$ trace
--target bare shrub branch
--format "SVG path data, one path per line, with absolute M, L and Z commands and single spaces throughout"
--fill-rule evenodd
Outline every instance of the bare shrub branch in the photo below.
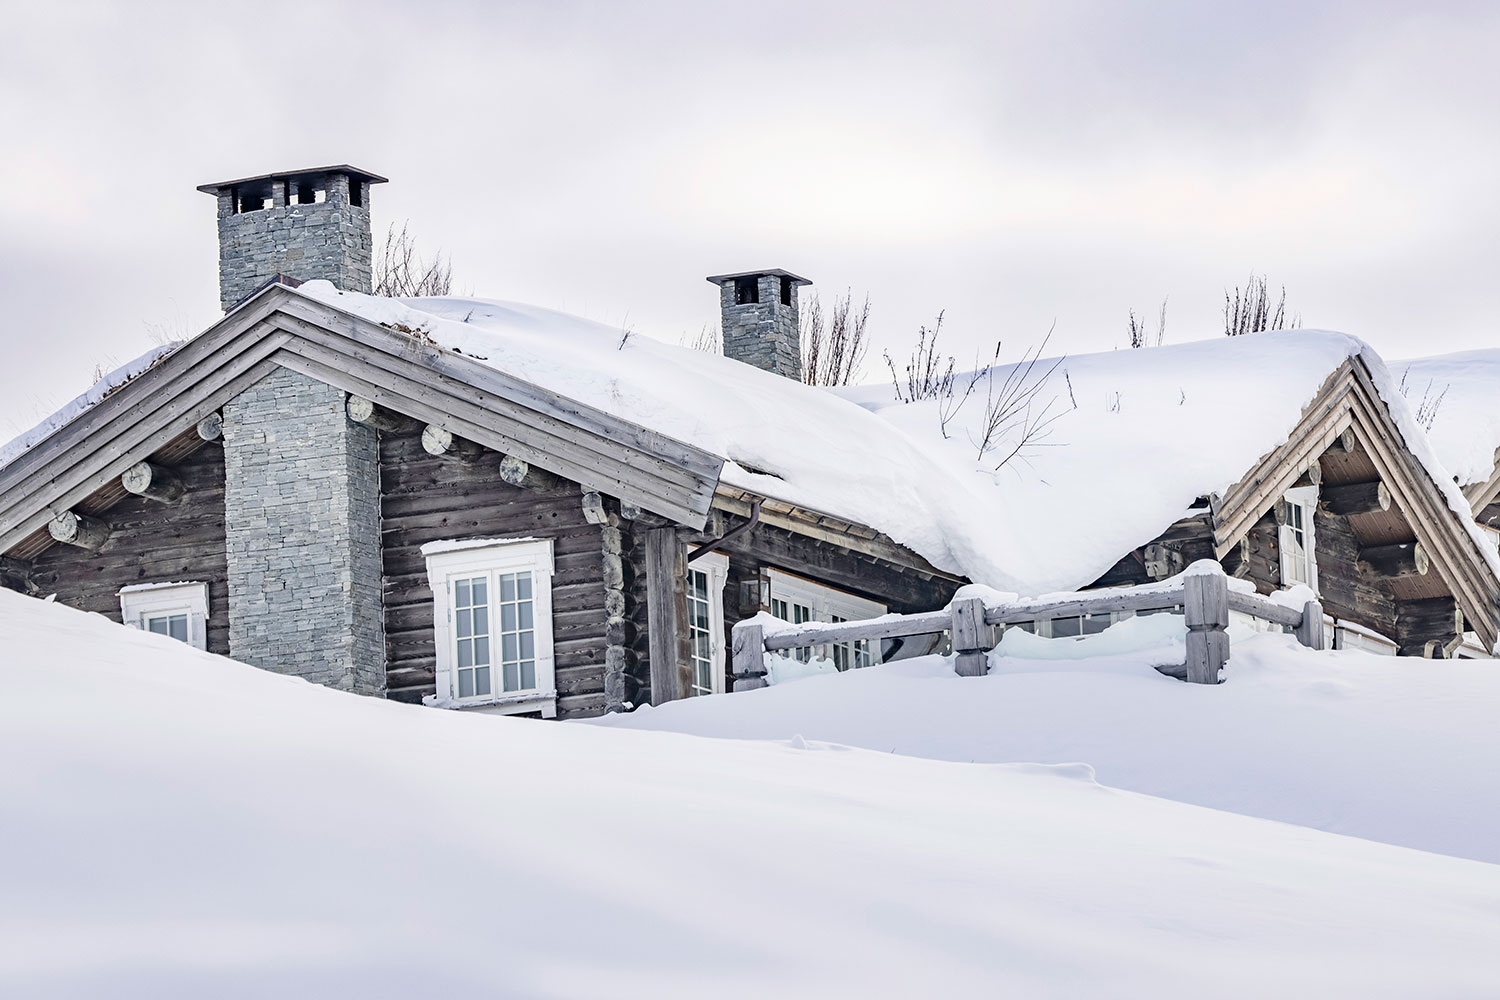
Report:
M 1278 301 L 1273 306 L 1270 300 L 1268 282 L 1264 275 L 1258 276 L 1252 273 L 1243 290 L 1237 285 L 1231 294 L 1226 288 L 1224 310 L 1225 336 L 1236 336 L 1264 331 L 1287 329 L 1286 292 L 1283 285 Z M 1301 327 L 1300 314 L 1291 317 L 1291 327 Z
M 1433 425 L 1451 384 L 1445 384 L 1437 394 L 1433 396 L 1434 381 L 1429 379 L 1416 406 L 1414 415 L 1419 424 L 1426 430 L 1430 431 Z M 1399 392 L 1410 401 L 1411 396 L 1407 382 L 1409 370 L 1402 375 L 1399 385 Z
M 1165 298 L 1160 307 L 1158 320 L 1154 334 L 1150 331 L 1143 317 L 1137 318 L 1133 310 L 1130 310 L 1128 331 L 1130 348 L 1134 349 L 1146 347 L 1150 345 L 1161 346 L 1164 340 L 1167 301 Z
M 951 355 L 945 358 L 940 354 L 937 343 L 945 314 L 940 310 L 933 328 L 920 327 L 918 342 L 902 372 L 898 373 L 895 361 L 891 357 L 889 351 L 884 352 L 884 358 L 890 371 L 897 399 L 905 404 L 925 399 L 952 397 L 955 380 L 956 361 Z
M 997 383 L 994 366 L 988 371 L 985 409 L 977 440 L 972 433 L 970 439 L 978 450 L 978 461 L 984 461 L 992 453 L 1002 455 L 994 467 L 998 470 L 1028 450 L 1041 445 L 1050 434 L 1051 425 L 1068 410 L 1059 406 L 1059 397 L 1054 394 L 1044 404 L 1039 397 L 1065 359 L 1060 357 L 1043 367 L 1042 355 L 1052 334 L 1051 329 L 1041 342 L 1023 354 L 1021 362 L 1004 368 L 1005 374 Z
M 428 262 L 417 253 L 415 241 L 409 234 L 408 223 L 404 222 L 401 230 L 397 232 L 392 224 L 389 228 L 382 246 L 374 262 L 373 295 L 403 298 L 444 296 L 451 293 L 451 264 L 440 251 Z
M 700 352 L 718 355 L 722 353 L 722 332 L 720 326 L 705 323 L 695 336 L 689 337 L 685 335 L 679 340 L 679 344 Z
M 866 329 L 870 308 L 868 294 L 857 312 L 852 309 L 852 290 L 847 289 L 843 297 L 836 296 L 831 310 L 826 317 L 818 293 L 814 293 L 802 318 L 801 340 L 803 381 L 807 384 L 823 386 L 842 386 L 851 384 L 863 374 L 864 361 L 868 348 Z

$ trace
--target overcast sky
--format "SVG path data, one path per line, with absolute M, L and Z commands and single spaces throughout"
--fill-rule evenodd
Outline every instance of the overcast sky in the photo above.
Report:
M 88 386 L 93 369 L 129 361 L 158 337 L 193 334 L 218 319 L 214 204 L 198 183 L 344 161 L 391 178 L 371 194 L 376 230 L 407 219 L 422 246 L 451 253 L 456 290 L 564 309 L 674 342 L 718 320 L 710 273 L 780 266 L 810 277 L 825 298 L 848 287 L 872 299 L 869 380 L 884 377 L 880 348 L 905 349 L 919 325 L 946 309 L 945 338 L 961 359 L 1001 338 L 1012 357 L 1056 325 L 1052 346 L 1069 354 L 1123 346 L 1128 312 L 1167 310 L 1168 343 L 1215 335 L 1225 288 L 1263 271 L 1307 325 L 1355 332 L 1392 357 L 1500 345 L 1495 275 L 1500 214 L 1500 5 L 1487 3 L 872 3 L 486 3 L 102 4 L 0 0 L 8 38 L 0 76 L 0 292 L 7 363 L 0 367 L 0 439 L 22 430 Z

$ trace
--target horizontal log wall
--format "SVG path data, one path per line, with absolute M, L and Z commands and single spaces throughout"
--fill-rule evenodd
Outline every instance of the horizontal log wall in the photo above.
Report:
M 174 467 L 186 489 L 181 498 L 169 505 L 140 496 L 129 496 L 95 516 L 112 525 L 112 532 L 98 552 L 63 544 L 53 544 L 34 558 L 30 581 L 44 594 L 56 593 L 60 603 L 121 621 L 118 591 L 126 585 L 183 581 L 207 582 L 209 591 L 208 650 L 228 655 L 227 578 L 224 512 L 224 465 L 222 448 L 215 444 L 200 447 Z
M 381 434 L 382 539 L 387 650 L 388 698 L 415 703 L 435 691 L 436 654 L 432 598 L 420 545 L 434 541 L 480 537 L 545 537 L 554 539 L 553 627 L 559 718 L 595 715 L 603 712 L 606 620 L 600 527 L 584 521 L 579 485 L 561 480 L 553 490 L 537 491 L 510 485 L 501 478 L 499 453 L 489 452 L 473 465 L 430 455 L 423 449 L 419 424 L 409 431 Z
M 735 622 L 754 615 L 762 608 L 746 601 L 746 584 L 758 581 L 763 570 L 774 567 L 885 604 L 893 613 L 923 612 L 946 606 L 959 584 L 940 578 L 929 579 L 915 572 L 903 570 L 844 548 L 762 522 L 745 534 L 727 543 L 721 550 L 730 560 L 724 593 L 725 651 L 730 649 L 730 631 Z M 645 555 L 641 540 L 645 532 L 638 530 L 627 534 L 627 586 L 634 612 L 634 661 L 627 683 L 627 699 L 638 705 L 650 703 L 649 656 L 645 602 Z M 721 525 L 726 532 L 744 523 L 745 518 L 726 514 Z M 732 690 L 727 651 L 725 658 L 725 690 Z M 704 536 L 691 534 L 694 543 L 702 541 Z

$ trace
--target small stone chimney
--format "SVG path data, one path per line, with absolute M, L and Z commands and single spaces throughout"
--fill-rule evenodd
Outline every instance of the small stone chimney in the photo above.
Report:
M 386 182 L 386 178 L 343 164 L 205 184 L 196 189 L 216 196 L 218 204 L 221 304 L 226 313 L 278 274 L 301 280 L 327 279 L 343 291 L 371 292 L 372 239 L 369 199 L 370 185 Z
M 798 287 L 812 282 L 780 269 L 710 276 L 707 280 L 720 286 L 722 318 L 723 352 L 725 356 L 795 380 L 801 381 L 800 325 Z

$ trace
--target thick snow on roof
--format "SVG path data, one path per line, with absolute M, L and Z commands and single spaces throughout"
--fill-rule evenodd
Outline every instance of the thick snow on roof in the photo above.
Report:
M 171 343 L 155 348 L 103 377 L 88 390 L 30 429 L 0 447 L 0 469 L 91 408 L 117 388 L 148 370 L 159 360 L 178 347 L 180 343 Z
M 1088 765 L 948 763 L 806 741 L 717 740 L 445 712 L 334 691 L 200 652 L 173 640 L 0 589 L 0 753 L 15 764 L 0 772 L 8 861 L 0 903 L 0 994 L 13 997 L 356 996 L 699 998 L 946 996 L 1085 997 L 1488 996 L 1500 975 L 1500 868 L 1103 788 Z M 1191 750 L 1262 719 L 1214 708 L 1236 684 L 1199 689 L 1157 678 L 1187 696 L 1173 706 Z M 1441 782 L 1476 761 L 1427 757 L 1388 765 Z M 702 700 L 767 705 L 781 690 Z M 1053 729 L 1087 727 L 1061 700 Z M 950 687 L 1003 687 L 1006 677 L 960 678 Z M 1338 692 L 1308 687 L 1310 704 L 1336 706 Z M 1175 744 L 1157 766 L 1178 771 L 1185 747 Z M 928 728 L 948 729 L 947 716 L 930 714 Z
M 925 438 L 932 458 L 988 487 L 990 514 L 1008 524 L 1004 561 L 1023 582 L 1012 590 L 1032 594 L 1087 585 L 1127 552 L 1156 536 L 1202 496 L 1223 491 L 1242 477 L 1259 458 L 1281 444 L 1327 377 L 1350 356 L 1369 351 L 1358 339 L 1337 333 L 1301 331 L 1219 339 L 1163 347 L 1044 359 L 1033 368 L 1032 383 L 1056 364 L 1056 369 L 1033 397 L 1034 415 L 1048 406 L 1056 418 L 1041 441 L 994 469 L 1016 443 L 1017 427 L 981 460 L 979 453 L 989 380 L 981 381 L 941 434 L 938 400 L 901 404 L 889 385 L 860 387 L 843 392 L 912 436 Z M 1000 366 L 992 374 L 996 389 L 1010 376 L 1021 377 L 1016 366 Z M 959 376 L 960 395 L 969 378 Z
M 1389 363 L 1391 374 L 1397 379 L 1412 407 L 1430 414 L 1429 440 L 1443 463 L 1463 486 L 1487 480 L 1495 467 L 1495 451 L 1500 445 L 1500 350 L 1487 349 Z

